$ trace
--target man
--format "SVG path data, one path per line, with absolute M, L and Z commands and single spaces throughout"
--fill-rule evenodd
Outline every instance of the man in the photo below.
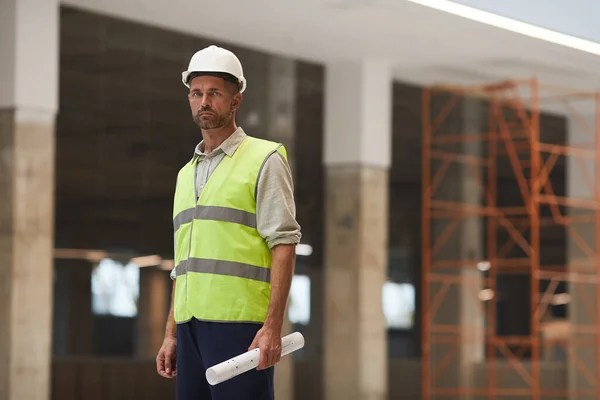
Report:
M 197 146 L 193 157 L 178 173 L 174 201 L 175 261 L 172 304 L 167 323 L 165 338 L 156 360 L 158 373 L 165 378 L 177 377 L 177 400 L 265 400 L 274 398 L 274 366 L 281 357 L 282 325 L 295 262 L 295 248 L 300 239 L 300 227 L 296 221 L 292 179 L 284 147 L 280 144 L 247 136 L 242 129 L 236 126 L 235 114 L 241 103 L 246 84 L 241 63 L 232 52 L 215 46 L 211 46 L 196 53 L 190 61 L 188 70 L 182 73 L 183 82 L 189 89 L 189 102 L 195 123 L 200 127 L 203 139 Z M 205 369 L 256 347 L 261 349 L 259 364 L 256 369 L 214 386 L 207 385 Z

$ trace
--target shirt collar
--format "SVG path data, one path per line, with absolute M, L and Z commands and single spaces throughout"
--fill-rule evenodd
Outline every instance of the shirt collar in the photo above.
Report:
M 213 150 L 212 154 L 217 154 L 222 151 L 228 156 L 232 156 L 245 138 L 247 136 L 241 127 L 238 127 L 220 146 Z M 195 148 L 194 156 L 205 157 L 209 155 L 201 151 L 203 140 Z

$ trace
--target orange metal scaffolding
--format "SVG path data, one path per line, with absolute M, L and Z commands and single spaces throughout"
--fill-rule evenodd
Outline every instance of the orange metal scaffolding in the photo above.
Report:
M 454 398 L 465 395 L 475 398 L 530 398 L 536 400 L 547 398 L 600 398 L 600 281 L 598 272 L 600 265 L 600 93 L 581 93 L 564 88 L 542 85 L 534 78 L 529 80 L 514 80 L 472 87 L 432 86 L 423 91 L 422 238 L 422 398 Z M 503 273 L 530 276 L 530 334 L 523 336 L 505 336 L 497 333 L 497 280 Z M 569 300 L 566 325 L 570 333 L 566 341 L 559 344 L 566 355 L 562 364 L 566 385 L 545 385 L 541 375 L 546 362 L 542 355 L 543 319 L 562 281 L 570 288 L 561 298 Z M 438 313 L 452 290 L 466 291 L 476 288 L 473 298 L 485 322 L 480 338 L 459 317 L 441 324 Z M 449 259 L 441 256 L 443 249 L 456 235 L 465 240 L 458 232 L 465 219 L 479 218 L 485 229 L 484 258 L 462 257 Z M 565 263 L 540 262 L 541 251 L 540 240 L 541 231 L 557 227 L 565 231 L 569 244 Z M 486 131 L 471 131 L 452 117 L 465 99 L 477 99 L 487 114 Z M 566 196 L 557 195 L 550 178 L 554 167 L 561 162 L 580 168 L 580 186 L 576 193 L 568 190 Z M 568 143 L 546 143 L 541 140 L 540 113 L 568 117 Z M 451 178 L 450 187 L 466 175 L 464 171 L 469 171 L 481 192 L 479 205 L 441 193 L 446 181 Z M 520 197 L 499 205 L 499 179 L 512 179 Z M 475 351 L 481 345 L 480 366 L 457 361 L 466 346 Z M 453 364 L 459 371 L 440 384 L 440 378 Z M 507 385 L 506 376 L 511 373 L 522 380 L 522 385 Z M 573 130 L 587 135 L 584 142 L 574 143 Z M 463 175 L 451 175 L 448 171 L 459 164 Z M 463 150 L 474 143 L 477 150 L 469 154 Z M 466 373 L 473 375 L 468 379 L 455 378 Z M 581 181 L 589 191 L 581 194 Z M 484 241 L 479 237 L 473 237 L 473 241 Z

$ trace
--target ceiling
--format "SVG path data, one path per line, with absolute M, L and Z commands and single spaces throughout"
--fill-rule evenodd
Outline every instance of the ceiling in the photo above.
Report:
M 65 4 L 179 31 L 234 42 L 248 47 L 312 61 L 325 62 L 336 59 L 380 58 L 392 62 L 396 79 L 422 84 L 439 83 L 457 84 L 494 81 L 509 78 L 526 78 L 537 76 L 542 82 L 564 85 L 582 90 L 592 90 L 600 86 L 600 57 L 510 32 L 418 5 L 405 0 L 240 0 L 215 1 L 181 0 L 62 0 Z

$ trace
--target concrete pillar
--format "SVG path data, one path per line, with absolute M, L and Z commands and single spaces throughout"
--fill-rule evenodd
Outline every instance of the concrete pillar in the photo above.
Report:
M 268 87 L 267 117 L 268 135 L 269 140 L 281 142 L 285 145 L 288 155 L 288 160 L 294 179 L 295 177 L 294 149 L 295 135 L 295 98 L 296 80 L 295 61 L 290 59 L 277 56 L 269 56 Z M 281 359 L 275 369 L 275 398 L 279 400 L 294 400 L 294 369 L 293 356 L 288 356 Z M 292 332 L 292 326 L 286 313 L 282 334 L 284 336 Z
M 598 278 L 598 264 L 590 252 L 600 252 L 600 248 L 596 247 L 595 224 L 592 218 L 591 222 L 571 224 L 567 231 L 567 253 L 568 271 L 577 274 L 582 274 L 592 279 L 587 283 L 571 282 L 567 284 L 570 297 L 567 312 L 570 325 L 567 337 L 571 353 L 566 355 L 568 389 L 571 393 L 569 399 L 591 399 L 600 397 L 600 392 L 595 383 L 599 376 L 596 354 L 600 349 L 597 345 L 592 347 L 581 343 L 582 341 L 593 342 L 597 335 L 584 332 L 596 324 L 596 315 L 600 312 L 596 298 L 598 294 L 597 286 L 592 281 Z M 580 159 L 570 156 L 565 159 L 567 163 L 567 197 L 592 201 L 598 184 L 593 159 Z M 591 132 L 583 123 L 587 124 L 592 128 L 600 122 L 595 121 L 595 109 L 592 101 L 580 101 L 571 103 L 579 117 L 572 112 L 568 122 L 568 146 L 575 146 L 587 143 L 587 148 L 593 149 L 595 145 Z M 579 216 L 594 217 L 594 210 L 582 208 L 568 207 L 566 211 L 570 217 Z M 577 391 L 594 392 L 596 396 L 577 394 Z
M 268 118 L 268 139 L 280 142 L 284 144 L 287 150 L 288 156 L 288 161 L 295 178 L 295 161 L 293 156 L 295 147 L 295 121 L 296 117 L 295 112 L 296 90 L 296 61 L 294 60 L 277 56 L 270 56 L 269 61 L 268 102 L 267 106 Z
M 391 157 L 391 130 L 392 86 L 391 71 L 388 63 L 373 60 L 365 61 L 344 60 L 326 66 L 325 127 L 325 164 L 326 168 L 325 221 L 324 360 L 324 400 L 382 400 L 387 398 L 387 334 L 382 305 L 382 288 L 387 276 L 388 250 L 388 173 Z
M 58 4 L 52 0 L 3 0 L 0 5 L 0 317 L 0 400 L 49 399 L 52 326 L 54 174 L 54 128 L 57 105 L 58 71 Z
M 459 336 L 459 349 L 455 356 L 451 357 L 443 370 L 438 369 L 448 358 L 455 344 L 430 341 L 429 349 L 430 353 L 429 372 L 432 380 L 431 387 L 440 388 L 477 388 L 474 376 L 475 365 L 483 361 L 484 351 L 484 313 L 483 302 L 477 297 L 483 287 L 482 274 L 477 267 L 478 261 L 482 260 L 484 255 L 484 222 L 481 216 L 466 214 L 457 221 L 458 225 L 444 245 L 438 248 L 437 243 L 453 220 L 449 218 L 432 218 L 430 249 L 437 248 L 437 253 L 432 253 L 431 268 L 437 279 L 428 283 L 429 299 L 430 307 L 436 308 L 433 318 L 429 320 L 429 324 L 459 329 L 443 336 Z M 483 206 L 482 188 L 478 182 L 478 178 L 472 165 L 460 162 L 452 162 L 433 196 L 435 200 L 456 202 L 464 205 Z M 461 99 L 455 109 L 443 124 L 443 129 L 454 134 L 461 133 L 485 132 L 485 108 L 481 102 L 476 99 Z M 481 158 L 484 143 L 479 140 L 449 145 L 437 145 L 435 150 Z M 435 119 L 446 105 L 448 100 L 434 97 L 432 116 Z M 454 267 L 442 268 L 438 265 L 458 260 L 464 262 Z M 438 160 L 430 160 L 433 175 L 440 168 Z M 480 177 L 484 177 L 487 171 L 479 166 L 477 170 Z M 471 399 L 468 395 L 456 395 L 456 399 Z M 438 338 L 440 334 L 430 334 L 430 338 Z M 444 292 L 441 303 L 437 294 Z M 441 276 L 448 279 L 441 283 Z M 429 315 L 429 311 L 423 310 L 424 315 Z
M 147 358 L 151 358 L 155 357 L 162 344 L 165 334 L 165 323 L 168 312 L 168 306 L 171 293 L 167 284 L 168 273 L 162 270 L 152 267 L 140 268 L 140 289 L 138 305 L 137 330 L 137 353 L 138 357 Z

